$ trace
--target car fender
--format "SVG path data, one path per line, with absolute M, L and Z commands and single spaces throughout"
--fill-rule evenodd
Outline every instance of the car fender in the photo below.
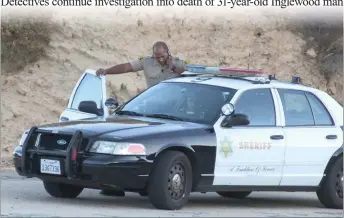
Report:
M 332 164 L 337 158 L 338 157 L 343 154 L 344 143 L 343 145 L 342 143 L 342 146 L 335 151 L 328 162 L 328 163 L 325 169 L 324 174 L 325 175 L 326 175 Z
M 323 177 L 319 185 L 320 185 L 320 187 L 323 182 L 327 174 L 330 169 L 331 166 L 337 158 L 343 154 L 344 143 L 343 145 L 342 143 L 342 146 L 335 151 L 329 160 L 326 167 L 324 171 Z
M 177 143 L 170 143 L 172 144 L 168 144 L 161 147 L 155 154 L 155 158 L 163 151 L 169 149 L 171 149 L 176 148 L 177 150 L 181 148 L 182 149 L 187 149 L 192 152 L 195 153 L 194 149 L 191 146 L 183 144 Z
M 342 144 L 342 146 L 335 151 L 331 158 L 331 159 L 335 159 L 336 158 L 340 155 L 343 154 L 344 144 Z

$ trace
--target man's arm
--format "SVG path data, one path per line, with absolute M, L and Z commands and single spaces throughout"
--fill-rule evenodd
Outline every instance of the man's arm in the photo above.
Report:
M 176 66 L 172 67 L 173 74 L 174 73 L 175 73 L 179 75 L 181 74 L 186 70 L 185 67 L 179 67 Z
M 173 64 L 171 68 L 172 72 L 179 75 L 183 73 L 185 71 L 186 71 L 185 67 L 188 63 L 189 64 L 188 60 L 184 59 L 186 60 L 179 58 L 177 58 L 177 59 L 174 64 Z
M 112 67 L 105 70 L 106 72 L 106 74 L 121 74 L 131 72 L 133 72 L 133 68 L 131 64 L 129 63 L 123 63 L 125 64 L 120 64 Z
M 117 65 L 104 70 L 105 69 L 100 69 L 96 71 L 97 75 L 106 75 L 111 74 L 109 75 L 117 74 L 121 74 L 131 72 L 136 72 L 142 70 L 143 70 L 144 64 L 144 58 L 142 57 L 140 58 L 127 63 Z

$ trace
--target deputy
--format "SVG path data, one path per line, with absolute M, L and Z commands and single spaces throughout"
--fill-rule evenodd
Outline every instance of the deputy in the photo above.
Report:
M 182 58 L 170 55 L 169 49 L 166 43 L 161 41 L 157 41 L 153 46 L 153 55 L 139 58 L 127 63 L 117 65 L 107 69 L 100 69 L 96 71 L 97 75 L 113 75 L 126 73 L 131 72 L 135 72 L 143 70 L 144 75 L 146 80 L 146 87 L 148 88 L 164 80 L 177 77 L 185 71 L 185 67 L 188 63 L 188 61 Z
M 188 61 L 179 57 L 172 56 L 166 43 L 161 41 L 157 41 L 153 46 L 153 55 L 139 58 L 127 63 L 117 65 L 107 69 L 98 69 L 96 72 L 97 75 L 113 75 L 139 71 L 143 70 L 144 75 L 146 80 L 146 87 L 148 88 L 155 85 L 160 82 L 167 79 L 178 77 L 185 71 L 185 67 L 188 63 Z M 99 194 L 111 196 L 125 196 L 125 192 L 120 190 L 103 189 Z

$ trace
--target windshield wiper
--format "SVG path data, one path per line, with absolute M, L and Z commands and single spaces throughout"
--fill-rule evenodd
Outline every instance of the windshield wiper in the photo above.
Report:
M 147 114 L 144 116 L 149 117 L 160 118 L 174 120 L 183 121 L 183 119 L 178 117 L 173 116 L 164 114 Z
M 133 111 L 121 110 L 114 113 L 117 113 L 115 114 L 121 115 L 125 115 L 138 116 L 142 116 L 144 115 Z

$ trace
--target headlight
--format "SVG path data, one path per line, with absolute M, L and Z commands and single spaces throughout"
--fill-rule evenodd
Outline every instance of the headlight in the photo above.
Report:
M 136 143 L 125 143 L 121 142 L 101 141 L 98 141 L 94 142 L 90 150 L 89 149 L 90 152 L 107 154 L 120 155 L 146 155 L 146 149 L 144 145 Z
M 23 146 L 24 143 L 26 138 L 28 135 L 29 131 L 28 130 L 24 132 L 19 142 L 19 145 L 22 146 Z

